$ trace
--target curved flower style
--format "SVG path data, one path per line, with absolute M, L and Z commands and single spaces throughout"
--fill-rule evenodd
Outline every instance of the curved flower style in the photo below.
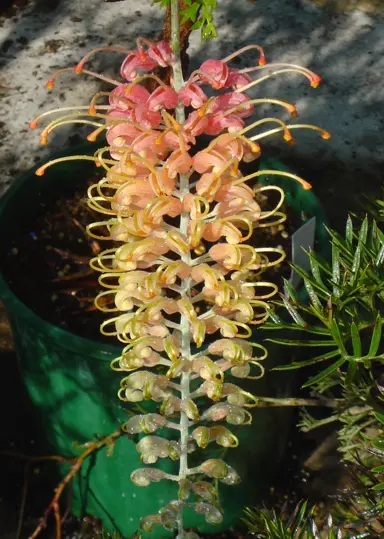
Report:
M 147 486 L 150 482 L 168 479 L 179 482 L 179 496 L 155 514 L 144 518 L 141 526 L 148 531 L 156 524 L 179 530 L 179 538 L 196 537 L 183 531 L 182 520 L 183 507 L 192 507 L 210 523 L 218 523 L 223 518 L 212 479 L 231 485 L 241 480 L 234 469 L 218 459 L 209 459 L 192 469 L 188 464 L 188 454 L 213 442 L 229 449 L 236 447 L 239 441 L 231 431 L 231 425 L 249 425 L 252 417 L 248 409 L 257 405 L 257 399 L 234 384 L 224 381 L 227 372 L 237 379 L 263 377 L 262 361 L 268 356 L 264 346 L 247 341 L 254 327 L 268 318 L 268 301 L 277 291 L 277 286 L 262 279 L 265 270 L 282 262 L 286 254 L 281 249 L 253 244 L 253 231 L 282 223 L 286 216 L 280 211 L 285 195 L 279 187 L 258 185 L 257 180 L 265 171 L 242 175 L 241 164 L 259 158 L 261 139 L 280 133 L 287 142 L 293 142 L 292 130 L 302 128 L 317 130 L 325 140 L 330 135 L 316 126 L 286 123 L 276 118 L 263 118 L 244 124 L 257 110 L 259 104 L 277 104 L 295 116 L 297 111 L 292 104 L 276 99 L 250 99 L 244 91 L 279 73 L 294 72 L 305 76 L 315 87 L 320 78 L 306 68 L 284 64 L 267 64 L 260 46 L 250 46 L 222 60 L 206 60 L 184 84 L 176 68 L 171 88 L 152 74 L 137 76 L 137 70 L 146 71 L 176 62 L 173 53 L 165 42 L 155 43 L 139 38 L 137 51 L 128 51 L 120 72 L 128 84 L 110 80 L 115 89 L 95 95 L 89 107 L 83 107 L 50 123 L 42 132 L 43 143 L 53 129 L 69 121 L 90 124 L 96 129 L 87 137 L 94 141 L 105 130 L 108 146 L 97 151 L 94 157 L 77 155 L 77 159 L 90 159 L 105 169 L 105 177 L 89 189 L 89 206 L 106 216 L 104 220 L 89 227 L 88 234 L 98 239 L 112 239 L 120 245 L 99 254 L 90 265 L 101 274 L 99 281 L 106 289 L 95 301 L 100 310 L 114 314 L 100 326 L 102 334 L 113 336 L 125 345 L 121 355 L 112 361 L 112 369 L 124 373 L 117 396 L 129 403 L 149 399 L 159 404 L 159 413 L 134 416 L 124 425 L 127 432 L 148 434 L 136 445 L 145 464 L 153 464 L 160 458 L 170 458 L 180 462 L 179 474 L 171 475 L 153 468 L 144 468 L 134 471 L 131 478 L 137 486 Z M 255 48 L 259 55 L 258 66 L 237 70 L 228 63 L 238 54 Z M 269 175 L 284 175 L 310 188 L 307 182 L 290 173 L 267 171 Z M 279 194 L 274 208 L 266 210 L 265 201 L 269 193 Z M 205 147 L 197 146 L 196 137 L 202 134 L 214 136 Z M 165 426 L 175 434 L 174 439 L 165 439 L 155 433 Z M 143 84 L 150 77 L 158 83 L 151 95 Z M 208 98 L 204 90 L 206 84 L 222 93 Z M 91 52 L 74 69 L 82 73 Z M 96 105 L 101 95 L 110 98 L 107 105 Z M 200 409 L 196 402 L 204 396 L 209 404 Z M 43 174 L 46 168 L 60 159 L 42 166 L 36 173 Z M 107 307 L 104 296 L 110 296 L 114 307 Z M 183 106 L 192 107 L 185 119 Z M 251 72 L 263 75 L 252 81 Z M 267 131 L 259 131 L 266 124 L 273 124 Z M 30 125 L 36 128 L 38 117 Z

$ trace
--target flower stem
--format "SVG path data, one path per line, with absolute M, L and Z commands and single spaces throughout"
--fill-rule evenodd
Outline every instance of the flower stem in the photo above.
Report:
M 176 59 L 173 65 L 173 81 L 174 89 L 178 92 L 184 85 L 180 54 L 180 33 L 179 10 L 179 0 L 171 0 L 171 45 Z M 179 478 L 186 479 L 188 472 L 188 449 L 189 427 L 189 420 L 185 412 L 180 411 L 180 455 Z M 191 354 L 191 337 L 189 321 L 184 314 L 180 319 L 181 335 L 181 351 L 182 357 L 185 362 L 189 362 Z M 181 400 L 187 399 L 190 394 L 190 379 L 191 373 L 188 371 L 182 372 L 180 385 L 181 389 Z M 189 215 L 186 211 L 182 211 L 180 218 L 180 233 L 186 236 L 187 234 L 189 219 Z M 181 196 L 184 197 L 189 191 L 189 177 L 185 175 L 180 175 L 179 182 Z M 180 124 L 184 124 L 185 120 L 185 113 L 183 105 L 179 102 L 176 108 L 176 119 Z M 181 294 L 183 298 L 191 299 L 191 283 L 190 278 L 184 282 Z M 184 534 L 183 521 L 183 511 L 181 501 L 178 516 L 178 533 L 181 538 Z M 191 256 L 189 252 L 181 257 L 184 263 L 191 267 Z
M 182 67 L 180 53 L 180 32 L 179 9 L 179 0 L 171 0 L 171 46 L 176 59 L 176 60 L 172 67 L 173 71 L 173 81 L 174 89 L 178 92 L 184 85 L 184 81 L 182 71 Z M 185 115 L 184 108 L 180 102 L 179 103 L 176 109 L 176 118 L 179 123 L 183 124 L 185 120 Z

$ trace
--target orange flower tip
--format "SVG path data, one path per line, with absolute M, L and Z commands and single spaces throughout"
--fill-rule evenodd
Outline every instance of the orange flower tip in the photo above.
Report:
M 45 86 L 48 90 L 52 90 L 54 87 L 54 83 L 53 79 L 49 79 L 51 80 L 48 80 Z
M 294 105 L 288 104 L 287 105 L 287 110 L 292 117 L 298 117 L 298 113 L 296 107 Z
M 258 62 L 259 66 L 263 66 L 267 64 L 267 61 L 265 56 L 264 55 L 260 56 L 260 57 Z
M 97 137 L 94 133 L 90 133 L 86 138 L 87 140 L 91 142 L 95 142 L 97 138 Z
M 295 141 L 291 134 L 287 132 L 288 133 L 285 133 L 283 137 L 285 141 L 292 145 L 296 144 L 295 143 Z
M 259 144 L 256 144 L 251 142 L 250 146 L 251 152 L 256 154 L 260 152 L 260 148 L 261 149 Z
M 46 136 L 41 136 L 40 139 L 40 145 L 47 145 L 48 141 L 48 137 L 45 135 Z
M 308 190 L 312 189 L 312 185 L 309 183 L 303 180 L 302 187 L 303 185 L 304 190 Z
M 43 176 L 45 172 L 45 166 L 41 166 L 43 167 L 39 167 L 35 172 L 35 175 L 39 176 Z
M 75 66 L 74 71 L 79 74 L 83 71 L 83 66 L 80 61 L 80 63 L 79 63 Z
M 96 108 L 92 105 L 91 105 L 88 110 L 88 114 L 91 115 L 95 115 L 97 111 L 96 112 Z
M 95 160 L 95 164 L 97 167 L 101 167 L 102 165 L 102 164 L 99 160 Z
M 317 88 L 320 84 L 322 80 L 320 76 L 316 75 L 315 74 L 312 78 L 311 83 L 311 87 L 313 88 Z
M 29 128 L 33 129 L 37 128 L 38 124 L 36 120 L 32 120 L 29 124 Z
M 329 140 L 331 138 L 331 134 L 327 131 L 323 131 L 321 135 L 321 137 L 325 140 Z

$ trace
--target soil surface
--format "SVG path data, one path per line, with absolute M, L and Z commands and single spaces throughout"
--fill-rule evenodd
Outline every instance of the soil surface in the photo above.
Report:
M 89 267 L 90 260 L 105 248 L 111 247 L 105 241 L 102 246 L 86 234 L 86 226 L 100 218 L 96 213 L 88 208 L 86 198 L 87 189 L 94 182 L 94 178 L 77 191 L 71 199 L 58 198 L 50 208 L 42 204 L 31 228 L 17 230 L 3 264 L 3 273 L 10 287 L 22 301 L 44 320 L 83 337 L 94 339 L 100 339 L 99 325 L 106 317 L 94 307 L 93 301 L 100 289 L 97 279 L 99 275 Z

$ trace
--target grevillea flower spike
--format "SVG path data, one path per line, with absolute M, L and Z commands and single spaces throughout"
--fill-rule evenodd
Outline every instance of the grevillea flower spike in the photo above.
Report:
M 197 534 L 184 531 L 183 508 L 192 507 L 210 523 L 220 523 L 223 518 L 215 483 L 234 484 L 241 480 L 236 471 L 220 459 L 208 459 L 191 468 L 188 454 L 211 443 L 234 449 L 239 443 L 230 426 L 249 425 L 252 419 L 249 409 L 257 405 L 257 398 L 225 379 L 226 372 L 239 379 L 261 378 L 267 351 L 262 345 L 249 341 L 254 327 L 268 318 L 268 300 L 276 294 L 278 287 L 264 278 L 266 269 L 280 264 L 286 255 L 282 249 L 253 244 L 253 231 L 281 224 L 287 216 L 281 211 L 285 192 L 278 186 L 257 184 L 257 178 L 263 174 L 285 176 L 309 189 L 310 185 L 294 174 L 277 171 L 256 171 L 246 176 L 241 173 L 241 162 L 250 162 L 260 157 L 260 141 L 275 134 L 292 143 L 292 130 L 313 129 L 326 140 L 330 134 L 316 126 L 283 122 L 275 118 L 250 119 L 260 104 L 277 104 L 296 117 L 295 106 L 282 100 L 263 98 L 251 99 L 244 92 L 271 76 L 294 72 L 308 78 L 312 87 L 318 85 L 319 77 L 304 67 L 281 64 L 268 64 L 260 46 L 248 46 L 222 60 L 206 60 L 184 83 L 178 53 L 178 1 L 172 0 L 172 50 L 165 42 L 154 43 L 139 37 L 137 51 L 105 47 L 126 55 L 120 72 L 126 82 L 109 80 L 112 90 L 96 94 L 90 106 L 60 109 L 66 114 L 51 122 L 42 132 L 43 143 L 55 128 L 69 122 L 89 123 L 95 127 L 88 137 L 92 141 L 105 131 L 108 145 L 94 154 L 57 159 L 40 167 L 36 173 L 41 175 L 49 165 L 72 159 L 92 160 L 105 171 L 105 177 L 89 189 L 89 205 L 106 217 L 90 226 L 87 232 L 97 239 L 114 239 L 120 246 L 105 250 L 92 260 L 91 267 L 100 273 L 100 283 L 107 289 L 96 298 L 96 306 L 113 316 L 102 324 L 101 333 L 117 338 L 124 346 L 122 354 L 111 362 L 112 369 L 124 373 L 117 396 L 126 403 L 151 400 L 159 405 L 158 412 L 134 416 L 123 426 L 127 433 L 146 433 L 137 446 L 144 464 L 154 464 L 160 458 L 170 458 L 179 463 L 178 472 L 171 474 L 149 466 L 135 470 L 130 478 L 137 485 L 143 487 L 157 481 L 170 480 L 179 483 L 179 494 L 155 514 L 143 517 L 142 528 L 149 532 L 155 523 L 177 532 L 178 539 L 194 539 Z M 257 50 L 258 66 L 240 70 L 231 67 L 230 62 L 236 55 Z M 148 72 L 157 67 L 170 65 L 174 69 L 170 87 Z M 96 49 L 84 57 L 73 71 L 107 78 L 86 70 L 84 66 Z M 196 139 L 202 133 L 213 138 L 196 152 Z M 278 195 L 274 208 L 265 210 L 265 201 L 269 194 Z M 148 77 L 158 83 L 151 95 L 143 85 Z M 170 439 L 161 437 L 156 431 L 166 426 L 174 435 Z M 207 85 L 221 93 L 208 98 L 205 89 Z M 108 97 L 109 104 L 97 105 L 97 99 Z M 104 301 L 106 294 L 114 300 L 112 308 Z M 30 122 L 32 127 L 49 112 Z M 198 405 L 202 397 L 206 398 L 207 405 Z M 262 76 L 252 80 L 250 73 Z

